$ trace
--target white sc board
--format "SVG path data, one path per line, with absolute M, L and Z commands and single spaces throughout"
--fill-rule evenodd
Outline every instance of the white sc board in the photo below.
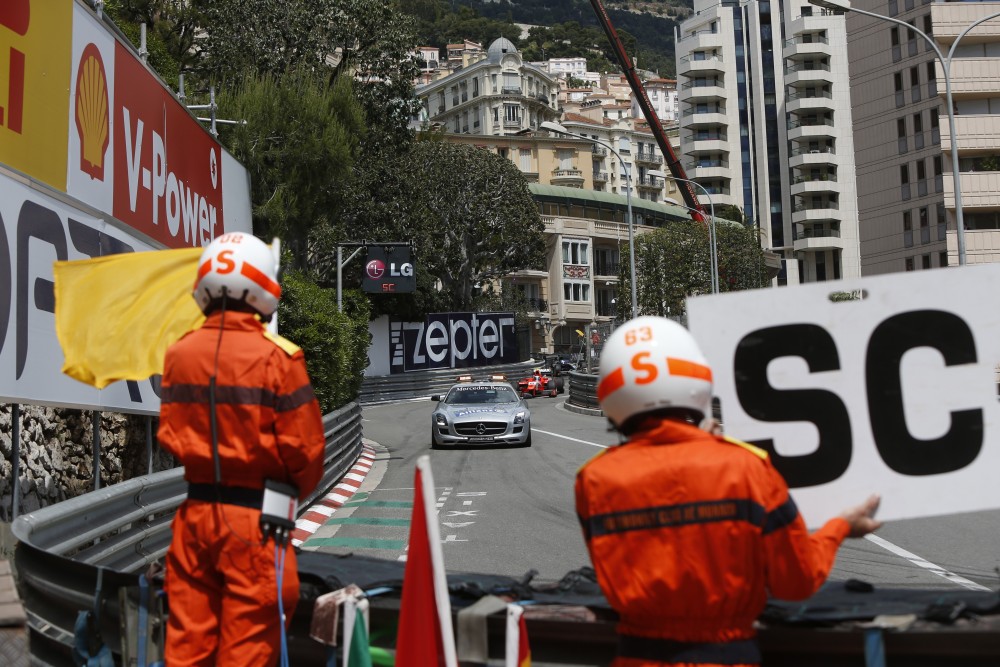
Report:
M 807 523 L 813 528 L 874 492 L 882 494 L 881 519 L 902 519 L 1000 508 L 1000 407 L 997 378 L 1000 361 L 1000 265 L 978 265 L 831 282 L 694 297 L 688 300 L 689 327 L 711 364 L 726 434 L 764 447 L 787 482 Z

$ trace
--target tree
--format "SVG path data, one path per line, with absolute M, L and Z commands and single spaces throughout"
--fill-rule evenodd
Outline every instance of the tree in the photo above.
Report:
M 544 256 L 544 226 L 523 174 L 506 158 L 472 146 L 434 141 L 417 141 L 393 169 L 400 181 L 396 204 L 390 204 L 398 217 L 388 222 L 387 231 L 414 240 L 418 273 L 425 273 L 432 282 L 440 285 L 441 299 L 438 303 L 453 311 L 474 310 L 474 293 L 487 289 L 496 280 L 525 266 L 538 265 Z M 387 199 L 396 193 L 385 191 Z
M 355 156 L 366 132 L 362 109 L 353 94 L 353 81 L 347 77 L 340 77 L 329 87 L 324 76 L 301 67 L 281 77 L 270 74 L 247 73 L 230 91 L 219 95 L 220 111 L 227 117 L 245 120 L 246 124 L 227 129 L 221 137 L 227 147 L 249 172 L 255 232 L 265 238 L 278 235 L 293 252 L 295 265 L 301 269 L 308 264 L 307 242 L 313 229 L 329 223 L 343 198 L 343 182 L 350 180 Z
M 691 295 L 711 293 L 710 253 L 709 228 L 704 224 L 686 219 L 635 238 L 638 309 L 640 313 L 664 316 L 683 317 L 686 313 L 686 299 Z M 767 286 L 767 281 L 763 254 L 753 229 L 737 224 L 717 221 L 716 226 L 719 273 L 719 291 L 724 292 Z M 629 319 L 631 315 L 631 287 L 629 265 L 623 262 L 620 272 L 620 285 L 617 315 L 618 319 Z

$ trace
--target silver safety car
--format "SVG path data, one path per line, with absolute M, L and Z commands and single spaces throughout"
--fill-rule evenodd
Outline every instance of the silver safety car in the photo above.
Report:
M 438 403 L 431 417 L 431 438 L 432 448 L 459 445 L 480 445 L 513 444 L 531 447 L 530 412 L 525 403 L 504 376 L 495 375 L 483 380 L 475 380 L 465 375 L 443 395 L 435 395 L 430 398 Z

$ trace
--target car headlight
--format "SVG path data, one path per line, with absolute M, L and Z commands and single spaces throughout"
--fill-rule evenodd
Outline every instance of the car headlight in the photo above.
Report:
M 447 420 L 444 414 L 438 413 L 434 415 L 435 423 L 442 426 L 447 426 Z
M 525 421 L 525 413 L 526 412 L 522 411 L 515 414 L 513 422 L 515 424 L 523 424 Z

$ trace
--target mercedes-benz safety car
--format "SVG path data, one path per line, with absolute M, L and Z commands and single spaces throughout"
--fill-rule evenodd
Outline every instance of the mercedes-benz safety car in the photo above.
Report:
M 461 376 L 445 395 L 435 395 L 430 398 L 438 403 L 431 416 L 432 448 L 459 445 L 482 445 L 513 444 L 531 447 L 530 410 L 504 375 L 493 375 L 483 380 L 474 380 L 469 376 Z

